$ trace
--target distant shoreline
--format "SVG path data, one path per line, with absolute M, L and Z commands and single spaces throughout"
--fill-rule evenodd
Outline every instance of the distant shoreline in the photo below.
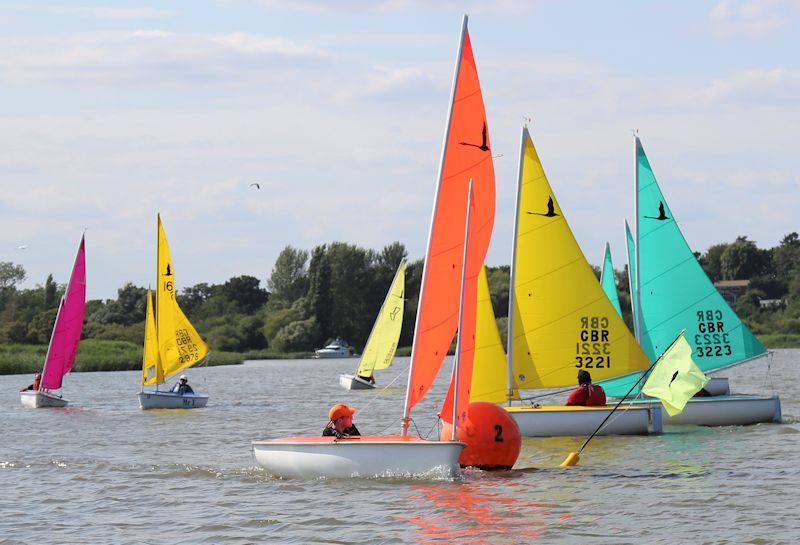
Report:
M 140 370 L 142 366 L 142 347 L 126 341 L 111 341 L 88 339 L 81 342 L 74 372 L 115 371 L 125 371 Z M 47 349 L 47 345 L 0 344 L 0 375 L 31 374 L 41 370 Z M 216 366 L 241 364 L 247 360 L 309 359 L 314 357 L 314 352 L 300 352 L 280 353 L 268 350 L 241 352 L 212 351 L 208 361 L 200 366 Z M 800 348 L 800 334 L 766 334 L 757 337 L 767 349 Z M 412 347 L 399 347 L 395 355 L 401 357 L 410 356 Z

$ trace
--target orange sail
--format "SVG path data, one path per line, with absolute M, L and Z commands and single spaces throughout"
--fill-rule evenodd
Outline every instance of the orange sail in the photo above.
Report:
M 457 329 L 467 211 L 468 187 L 471 179 L 474 187 L 474 212 L 470 221 L 474 224 L 467 254 L 467 276 L 472 286 L 464 295 L 470 306 L 476 304 L 476 280 L 488 249 L 494 221 L 495 199 L 495 183 L 491 149 L 483 100 L 465 16 L 455 74 L 447 131 L 445 135 L 437 189 L 422 280 L 404 417 L 404 427 L 411 409 L 425 396 L 437 375 Z M 475 308 L 465 313 L 464 337 L 474 344 Z M 471 360 L 461 362 L 464 370 L 471 367 Z M 465 376 L 463 383 L 469 386 L 471 379 Z
M 456 424 L 454 430 L 465 422 L 471 394 L 472 374 L 474 361 L 477 313 L 477 298 L 478 276 L 482 268 L 482 264 L 476 270 L 469 254 L 473 249 L 471 241 L 476 235 L 476 224 L 473 220 L 476 211 L 474 201 L 470 199 L 467 223 L 467 246 L 463 261 L 467 263 L 461 302 L 461 317 L 459 325 L 462 330 L 458 335 L 457 350 L 457 363 L 453 368 L 450 385 L 440 415 L 442 420 L 452 424 L 454 412 L 453 411 L 454 395 L 457 391 L 455 412 L 456 418 Z

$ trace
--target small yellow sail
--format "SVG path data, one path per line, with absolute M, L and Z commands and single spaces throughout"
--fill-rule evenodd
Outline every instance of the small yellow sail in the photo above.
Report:
M 357 372 L 357 376 L 370 377 L 374 370 L 379 370 L 387 368 L 391 365 L 394 356 L 401 331 L 404 311 L 405 259 L 400 265 L 377 317 L 363 353 Z
M 595 381 L 644 370 L 649 364 L 648 359 L 606 296 L 574 237 L 548 181 L 527 129 L 523 133 L 524 150 L 519 200 L 514 298 L 513 370 L 520 388 L 562 387 L 575 384 L 577 372 L 582 369 L 589 371 Z
M 490 294 L 485 266 L 481 270 L 478 280 L 476 327 L 475 352 L 470 397 L 471 401 L 482 401 L 500 403 L 507 401 L 507 361 L 497 325 Z M 518 398 L 518 392 L 515 384 L 513 398 Z
M 171 256 L 165 233 L 159 215 L 158 220 L 158 273 L 156 320 L 159 351 L 165 377 L 172 375 L 195 364 L 204 358 L 208 352 L 207 346 L 181 310 L 176 299 L 176 290 Z
M 164 375 L 159 353 L 154 313 L 153 311 L 152 292 L 148 288 L 147 295 L 147 301 L 145 331 L 143 357 L 143 369 L 142 384 L 145 386 L 162 383 L 164 382 Z

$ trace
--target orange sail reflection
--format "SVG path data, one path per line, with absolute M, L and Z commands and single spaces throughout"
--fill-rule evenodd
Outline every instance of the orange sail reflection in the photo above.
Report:
M 396 517 L 416 526 L 420 534 L 419 541 L 436 541 L 465 544 L 506 543 L 530 543 L 542 538 L 546 528 L 546 520 L 551 514 L 549 508 L 541 503 L 527 501 L 524 496 L 531 491 L 521 490 L 519 495 L 513 494 L 514 483 L 503 483 L 502 489 L 495 492 L 486 490 L 486 482 L 478 483 L 450 483 L 439 485 L 423 485 L 411 487 L 412 495 L 409 499 L 414 511 L 425 514 L 408 517 Z

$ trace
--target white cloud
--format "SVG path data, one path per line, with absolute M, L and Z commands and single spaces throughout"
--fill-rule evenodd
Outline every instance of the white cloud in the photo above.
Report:
M 367 98 L 385 100 L 402 98 L 404 100 L 422 100 L 447 88 L 447 84 L 444 78 L 439 78 L 419 67 L 392 68 L 381 66 L 376 66 L 339 94 L 339 99 L 352 100 Z
M 287 70 L 309 63 L 314 64 L 332 59 L 327 51 L 278 37 L 263 36 L 239 32 L 227 34 L 184 34 L 160 30 L 137 30 L 98 32 L 49 37 L 19 38 L 0 38 L 0 82 L 6 85 L 21 85 L 33 83 L 116 83 L 138 81 L 143 83 L 164 82 L 194 83 L 198 81 L 226 81 L 231 78 L 251 77 L 264 78 L 270 73 L 266 68 L 282 65 Z
M 468 13 L 519 13 L 528 11 L 541 2 L 532 0 L 439 0 L 432 2 L 425 0 L 338 0 L 334 2 L 327 0 L 228 0 L 234 2 L 243 2 L 256 4 L 264 7 L 308 12 L 351 11 L 391 12 L 407 10 L 433 9 L 446 10 L 458 9 Z
M 163 10 L 150 7 L 129 7 L 129 8 L 105 6 L 75 9 L 99 19 L 114 20 L 129 20 L 152 19 L 157 19 L 169 17 L 176 15 L 177 11 L 167 10 Z
M 800 6 L 796 0 L 746 0 L 742 1 L 728 0 L 722 0 L 715 4 L 710 13 L 710 20 L 712 31 L 718 38 L 729 38 L 741 36 L 752 38 L 761 37 L 784 29 L 791 25 L 798 12 Z
M 779 103 L 800 103 L 800 70 L 794 70 L 783 68 L 757 69 L 738 72 L 726 78 L 716 80 L 702 89 L 697 96 L 706 102 L 748 102 L 764 106 L 774 106 Z

